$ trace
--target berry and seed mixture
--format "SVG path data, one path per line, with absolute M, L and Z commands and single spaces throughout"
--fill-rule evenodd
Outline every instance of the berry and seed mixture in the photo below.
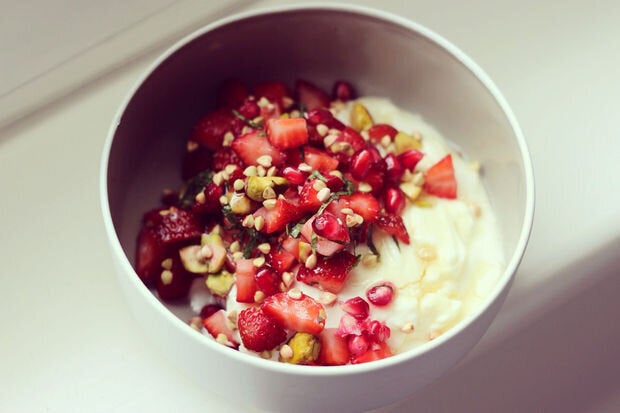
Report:
M 450 151 L 432 129 L 425 133 L 423 121 L 403 112 L 388 101 L 375 98 L 358 98 L 352 85 L 344 81 L 335 82 L 331 95 L 308 81 L 298 80 L 292 90 L 282 82 L 263 82 L 250 89 L 238 80 L 227 81 L 220 87 L 216 109 L 205 114 L 194 126 L 182 165 L 183 187 L 178 191 L 165 190 L 162 197 L 163 206 L 145 213 L 137 245 L 136 271 L 147 286 L 155 288 L 162 301 L 189 302 L 196 315 L 188 321 L 193 328 L 234 349 L 287 363 L 311 365 L 338 365 L 362 363 L 380 359 L 435 338 L 459 320 L 484 293 L 502 267 L 502 259 L 493 215 L 479 180 L 476 162 L 465 162 L 456 152 Z

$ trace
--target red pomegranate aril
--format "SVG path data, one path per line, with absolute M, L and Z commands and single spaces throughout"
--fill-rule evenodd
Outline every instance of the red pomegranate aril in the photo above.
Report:
M 348 242 L 350 239 L 348 229 L 341 220 L 334 215 L 328 212 L 324 212 L 317 216 L 312 222 L 312 228 L 317 235 L 328 239 L 332 241 L 344 243 Z
M 351 159 L 350 166 L 350 171 L 353 177 L 358 180 L 363 180 L 368 173 L 370 167 L 373 160 L 373 156 L 370 150 L 366 148 L 353 155 Z
M 348 82 L 344 81 L 338 81 L 333 85 L 332 96 L 333 100 L 340 100 L 344 102 L 351 100 L 356 98 L 356 94 L 355 90 L 352 85 Z
M 208 304 L 203 307 L 200 312 L 200 317 L 204 319 L 207 318 L 213 314 L 221 309 L 221 307 L 217 305 L 213 304 Z
M 287 166 L 282 172 L 284 177 L 290 184 L 295 185 L 301 185 L 307 180 L 308 174 L 301 171 L 293 167 Z
M 246 98 L 238 109 L 239 114 L 251 120 L 255 118 L 260 115 L 261 110 L 254 98 Z
M 344 181 L 336 175 L 328 174 L 325 177 L 326 179 L 325 183 L 332 193 L 340 191 L 343 187 L 344 185 Z
M 384 158 L 386 166 L 386 177 L 390 182 L 395 184 L 399 184 L 402 178 L 404 171 L 403 167 L 397 156 L 391 153 Z
M 365 336 L 361 335 L 357 336 L 358 335 L 354 335 L 349 337 L 348 342 L 349 352 L 353 357 L 357 356 L 366 352 L 371 344 Z
M 307 120 L 309 125 L 316 126 L 322 124 L 326 126 L 331 129 L 336 129 L 341 130 L 345 128 L 345 125 L 333 116 L 333 114 L 327 109 L 322 108 L 318 108 L 312 110 L 307 113 Z
M 367 318 L 369 314 L 369 304 L 365 300 L 358 296 L 346 300 L 341 306 L 344 311 L 358 320 L 362 320 Z
M 399 131 L 390 125 L 386 124 L 375 124 L 369 128 L 368 133 L 370 141 L 376 144 L 380 143 L 384 136 L 388 136 L 392 142 L 398 132 Z
M 404 209 L 406 205 L 406 198 L 403 192 L 399 188 L 395 188 L 391 187 L 386 189 L 384 193 L 384 205 L 387 212 L 392 214 L 396 214 L 400 215 Z
M 394 292 L 395 288 L 392 283 L 385 283 L 376 285 L 367 290 L 366 295 L 368 301 L 374 305 L 379 306 L 385 306 L 391 303 L 394 297 Z
M 380 343 L 383 342 L 389 338 L 391 334 L 391 331 L 389 327 L 383 323 L 377 320 L 369 320 L 366 324 L 366 333 L 369 338 L 376 343 Z
M 416 149 L 411 149 L 399 154 L 398 158 L 402 166 L 408 170 L 413 171 L 418 162 L 423 158 L 424 154 Z

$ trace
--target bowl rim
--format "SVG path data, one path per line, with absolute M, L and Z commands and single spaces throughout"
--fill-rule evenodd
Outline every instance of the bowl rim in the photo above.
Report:
M 116 112 L 104 143 L 100 166 L 100 203 L 105 229 L 114 258 L 118 259 L 123 272 L 122 276 L 129 276 L 130 282 L 151 307 L 178 329 L 188 339 L 196 341 L 224 357 L 230 357 L 241 363 L 246 363 L 258 369 L 300 376 L 347 376 L 385 369 L 395 365 L 410 362 L 441 346 L 460 333 L 487 311 L 510 285 L 524 254 L 532 229 L 534 216 L 535 194 L 533 166 L 525 138 L 513 112 L 499 89 L 483 69 L 455 45 L 435 32 L 416 22 L 385 11 L 365 6 L 328 3 L 304 3 L 263 7 L 226 16 L 196 30 L 182 38 L 157 57 L 139 76 L 127 93 Z M 176 52 L 196 39 L 218 28 L 255 17 L 296 12 L 313 12 L 317 11 L 348 13 L 373 19 L 414 32 L 447 52 L 475 76 L 492 96 L 506 117 L 511 127 L 518 146 L 522 162 L 525 181 L 525 205 L 522 228 L 514 250 L 495 286 L 475 310 L 437 338 L 420 346 L 381 360 L 355 365 L 333 366 L 303 366 L 276 362 L 240 352 L 219 344 L 202 334 L 198 334 L 161 303 L 141 281 L 123 250 L 112 220 L 108 196 L 108 163 L 115 134 L 124 113 L 135 94 L 154 71 Z

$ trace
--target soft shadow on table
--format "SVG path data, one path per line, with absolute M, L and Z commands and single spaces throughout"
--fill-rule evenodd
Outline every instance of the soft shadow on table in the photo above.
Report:
M 489 351 L 464 363 L 430 386 L 418 396 L 393 406 L 385 411 L 396 412 L 526 412 L 540 411 L 551 412 L 617 412 L 620 407 L 620 358 L 617 353 L 620 346 L 620 324 L 617 320 L 620 310 L 620 239 L 616 239 L 594 255 L 579 262 L 570 271 L 584 271 L 600 280 L 581 295 L 549 312 L 541 315 L 540 319 Z

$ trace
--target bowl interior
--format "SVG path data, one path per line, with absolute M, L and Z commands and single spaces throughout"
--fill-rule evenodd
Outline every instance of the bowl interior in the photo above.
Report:
M 345 11 L 313 9 L 288 11 L 249 17 L 194 36 L 185 45 L 161 59 L 133 94 L 119 119 L 110 150 L 107 175 L 109 204 L 115 230 L 126 255 L 133 264 L 136 237 L 143 212 L 158 205 L 161 189 L 180 187 L 180 162 L 190 130 L 199 117 L 214 106 L 216 89 L 224 78 L 238 77 L 250 85 L 260 80 L 283 80 L 292 85 L 296 78 L 308 79 L 329 90 L 334 80 L 347 79 L 356 86 L 360 95 L 388 96 L 402 107 L 420 113 L 447 138 L 483 165 L 485 182 L 500 222 L 506 256 L 509 260 L 518 249 L 523 227 L 527 225 L 527 168 L 510 120 L 494 96 L 474 72 L 440 43 L 410 28 L 369 15 Z

